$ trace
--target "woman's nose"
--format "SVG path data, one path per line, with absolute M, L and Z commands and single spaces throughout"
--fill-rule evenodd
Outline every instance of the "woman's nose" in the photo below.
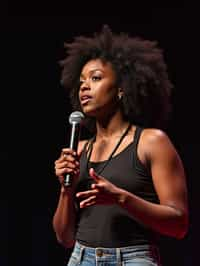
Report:
M 85 81 L 83 81 L 80 87 L 81 92 L 82 91 L 89 90 L 90 88 L 89 83 L 86 79 Z

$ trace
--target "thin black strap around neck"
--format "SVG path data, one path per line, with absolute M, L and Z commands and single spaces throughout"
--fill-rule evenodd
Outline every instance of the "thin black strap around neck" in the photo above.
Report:
M 107 159 L 103 166 L 98 172 L 97 174 L 100 174 L 108 164 L 112 158 L 114 154 L 118 148 L 122 141 L 125 136 L 126 136 L 132 125 L 130 123 L 129 125 L 123 134 L 120 138 L 113 150 L 108 159 L 108 161 Z M 88 164 L 89 164 L 90 159 L 93 148 L 93 143 L 95 139 L 95 137 L 94 137 L 91 142 L 90 144 L 88 157 L 87 162 L 87 169 L 89 170 Z

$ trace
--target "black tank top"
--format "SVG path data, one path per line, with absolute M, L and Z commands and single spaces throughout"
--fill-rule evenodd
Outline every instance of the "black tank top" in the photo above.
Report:
M 133 245 L 144 244 L 155 242 L 157 238 L 156 233 L 136 221 L 128 212 L 128 211 L 117 205 L 95 205 L 78 210 L 76 239 L 84 245 L 94 247 L 121 247 Z M 101 175 L 117 186 L 130 192 L 148 201 L 158 203 L 158 198 L 154 189 L 152 178 L 145 167 L 140 161 L 137 155 L 137 146 L 143 128 L 137 127 L 134 136 L 134 140 L 122 151 L 113 157 L 103 171 Z M 91 184 L 91 180 L 88 173 L 87 166 L 87 155 L 84 149 L 80 161 L 80 179 L 77 187 L 77 191 L 83 191 L 89 189 Z M 105 162 L 96 162 L 90 163 L 90 167 L 92 167 L 97 171 L 102 168 L 102 167 Z

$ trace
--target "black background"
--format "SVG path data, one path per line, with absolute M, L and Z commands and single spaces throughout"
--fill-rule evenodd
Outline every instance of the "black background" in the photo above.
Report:
M 170 77 L 175 86 L 175 90 L 173 96 L 174 108 L 169 127 L 168 132 L 184 163 L 187 176 L 190 211 L 190 228 L 187 237 L 183 240 L 165 239 L 162 245 L 162 251 L 165 266 L 192 265 L 198 265 L 198 250 L 199 230 L 198 226 L 199 220 L 198 206 L 199 198 L 199 175 L 198 155 L 199 151 L 198 108 L 198 84 L 194 80 L 198 76 L 197 67 L 197 54 L 195 48 L 197 40 L 195 17 L 186 6 L 180 7 L 148 8 L 133 12 L 131 16 L 127 14 L 116 16 L 105 15 L 101 16 L 14 16 L 15 7 L 13 7 L 11 14 L 1 17 L 0 63 L 1 67 L 0 96 L 0 151 L 1 175 L 0 198 L 1 202 L 0 235 L 0 265 L 14 265 L 63 266 L 71 250 L 66 251 L 56 242 L 51 223 L 58 197 L 59 185 L 54 174 L 54 161 L 59 154 L 61 148 L 68 144 L 68 116 L 71 112 L 71 108 L 59 82 L 60 72 L 58 62 L 64 55 L 63 44 L 65 40 L 70 41 L 76 36 L 82 34 L 87 35 L 100 30 L 103 24 L 109 24 L 115 32 L 125 31 L 133 35 L 138 35 L 153 40 L 157 40 L 164 51 Z

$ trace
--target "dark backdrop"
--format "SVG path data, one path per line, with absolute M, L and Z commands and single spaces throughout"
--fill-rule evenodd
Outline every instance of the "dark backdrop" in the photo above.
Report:
M 198 100 L 196 87 L 193 83 L 195 74 L 194 66 L 197 59 L 194 49 L 194 45 L 196 39 L 195 26 L 188 9 L 184 6 L 175 8 L 149 8 L 131 16 L 77 16 L 2 16 L 0 50 L 1 77 L 0 100 L 0 135 L 1 190 L 0 199 L 1 216 L 0 223 L 0 265 L 6 265 L 63 266 L 71 251 L 66 251 L 56 242 L 51 223 L 52 217 L 57 201 L 59 185 L 54 175 L 54 161 L 58 156 L 61 148 L 68 144 L 68 116 L 72 110 L 59 82 L 60 70 L 57 63 L 64 55 L 63 42 L 72 40 L 74 36 L 81 34 L 88 34 L 101 29 L 102 24 L 108 23 L 115 32 L 123 31 L 128 32 L 132 35 L 138 35 L 153 40 L 157 40 L 163 49 L 169 72 L 170 77 L 175 86 L 175 90 L 173 96 L 174 108 L 169 127 L 168 133 L 180 153 L 186 169 L 188 185 L 190 210 L 190 227 L 188 235 L 184 240 L 164 239 L 162 246 L 162 252 L 165 266 L 198 265 L 196 249 L 199 233 L 198 224 L 199 220 L 198 205 L 198 152 L 199 148 L 198 111 Z

